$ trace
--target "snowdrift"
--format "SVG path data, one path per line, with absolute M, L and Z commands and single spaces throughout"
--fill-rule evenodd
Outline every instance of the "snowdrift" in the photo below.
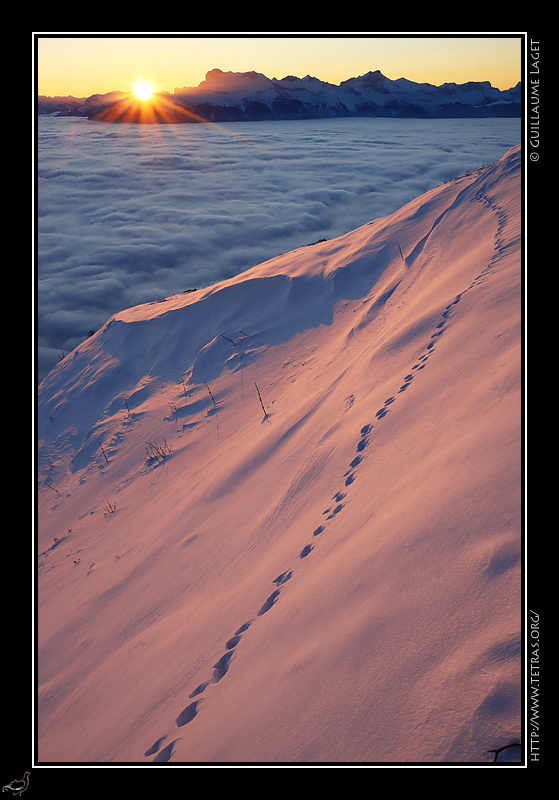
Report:
M 335 239 L 296 249 L 215 286 L 122 311 L 59 363 L 40 385 L 38 394 L 37 755 L 38 763 L 217 763 L 248 764 L 485 763 L 493 760 L 492 750 L 519 740 L 521 729 L 521 150 L 516 146 L 494 164 L 433 189 L 394 213 Z

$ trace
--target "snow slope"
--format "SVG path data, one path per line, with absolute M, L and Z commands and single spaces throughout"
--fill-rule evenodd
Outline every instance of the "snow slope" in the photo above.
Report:
M 496 164 L 433 189 L 390 216 L 373 221 L 341 237 L 286 253 L 211 288 L 124 310 L 60 362 L 40 385 L 38 403 L 38 762 L 305 764 L 491 762 L 493 750 L 520 738 L 521 512 L 521 151 L 516 146 Z

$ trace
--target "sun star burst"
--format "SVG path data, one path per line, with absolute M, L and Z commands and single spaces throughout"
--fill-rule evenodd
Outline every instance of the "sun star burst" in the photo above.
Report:
M 142 80 L 138 80 L 133 86 L 133 90 L 134 94 L 138 99 L 143 100 L 147 100 L 153 95 L 154 89 L 152 85 L 148 81 Z

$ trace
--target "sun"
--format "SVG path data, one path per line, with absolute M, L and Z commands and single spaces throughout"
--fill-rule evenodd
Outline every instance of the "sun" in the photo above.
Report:
M 132 87 L 134 95 L 141 100 L 148 100 L 152 95 L 154 91 L 154 87 L 147 81 L 140 79 Z

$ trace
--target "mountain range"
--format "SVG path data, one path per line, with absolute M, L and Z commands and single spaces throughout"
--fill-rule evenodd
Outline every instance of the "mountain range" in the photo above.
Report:
M 308 75 L 302 78 L 287 76 L 281 79 L 271 78 L 254 71 L 242 73 L 212 69 L 197 87 L 176 87 L 173 93 L 163 92 L 154 95 L 149 107 L 152 113 L 146 117 L 146 105 L 135 98 L 132 92 L 113 91 L 84 98 L 39 96 L 37 100 L 37 114 L 55 114 L 59 116 L 78 116 L 108 122 L 215 122 L 308 119 L 344 117 L 450 118 L 520 117 L 522 109 L 522 92 L 521 83 L 507 90 L 496 89 L 489 81 L 441 84 L 418 83 L 404 78 L 391 80 L 377 70 L 343 81 L 338 86 Z

